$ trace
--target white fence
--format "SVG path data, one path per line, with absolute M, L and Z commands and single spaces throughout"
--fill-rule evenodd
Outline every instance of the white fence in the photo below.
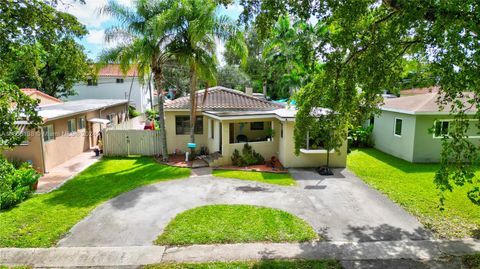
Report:
M 105 156 L 118 156 L 139 155 L 148 156 L 161 155 L 161 149 L 160 131 L 146 130 L 124 130 L 106 129 L 104 136 L 104 152 Z

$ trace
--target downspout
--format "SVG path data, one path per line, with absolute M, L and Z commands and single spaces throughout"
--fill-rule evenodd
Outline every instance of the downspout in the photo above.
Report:
M 44 134 L 43 128 L 40 128 L 40 135 L 41 153 L 42 165 L 42 169 L 44 173 L 44 174 L 48 173 L 47 169 L 46 168 L 45 151 L 44 138 L 43 140 Z

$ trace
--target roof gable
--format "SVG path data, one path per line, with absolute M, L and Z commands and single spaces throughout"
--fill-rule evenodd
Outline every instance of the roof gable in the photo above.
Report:
M 216 86 L 208 89 L 206 98 L 204 103 L 205 90 L 197 91 L 196 94 L 196 101 L 198 110 L 228 111 L 232 110 L 249 111 L 265 111 L 278 109 L 283 107 L 282 105 L 278 104 L 251 96 L 239 91 L 219 86 Z M 190 95 L 178 98 L 169 102 L 165 103 L 165 109 L 169 110 L 182 109 L 190 109 Z
M 58 99 L 40 91 L 36 89 L 28 88 L 22 88 L 21 91 L 28 96 L 32 98 L 40 100 L 39 106 L 42 106 L 55 104 L 59 104 L 63 103 L 62 101 Z

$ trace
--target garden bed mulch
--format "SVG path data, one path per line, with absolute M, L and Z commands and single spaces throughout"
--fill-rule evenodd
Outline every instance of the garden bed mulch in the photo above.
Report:
M 284 168 L 281 164 L 277 165 L 276 164 L 274 169 L 271 165 L 262 164 L 264 165 L 259 165 L 243 166 L 241 167 L 237 166 L 229 165 L 214 167 L 214 169 L 221 170 L 227 170 L 246 171 L 264 172 L 273 173 L 288 173 L 288 170 Z

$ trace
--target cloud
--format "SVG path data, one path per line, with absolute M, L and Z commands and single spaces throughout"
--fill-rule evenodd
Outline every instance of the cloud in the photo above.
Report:
M 103 30 L 90 30 L 88 35 L 86 37 L 86 41 L 91 44 L 96 45 L 104 45 L 105 43 L 105 31 Z
M 86 0 L 84 5 L 77 1 L 69 0 L 64 2 L 65 3 L 60 2 L 57 8 L 62 11 L 69 13 L 73 15 L 83 24 L 87 26 L 87 28 L 92 28 L 90 27 L 98 28 L 105 22 L 111 19 L 109 16 L 99 14 L 100 9 L 107 4 L 108 0 Z

